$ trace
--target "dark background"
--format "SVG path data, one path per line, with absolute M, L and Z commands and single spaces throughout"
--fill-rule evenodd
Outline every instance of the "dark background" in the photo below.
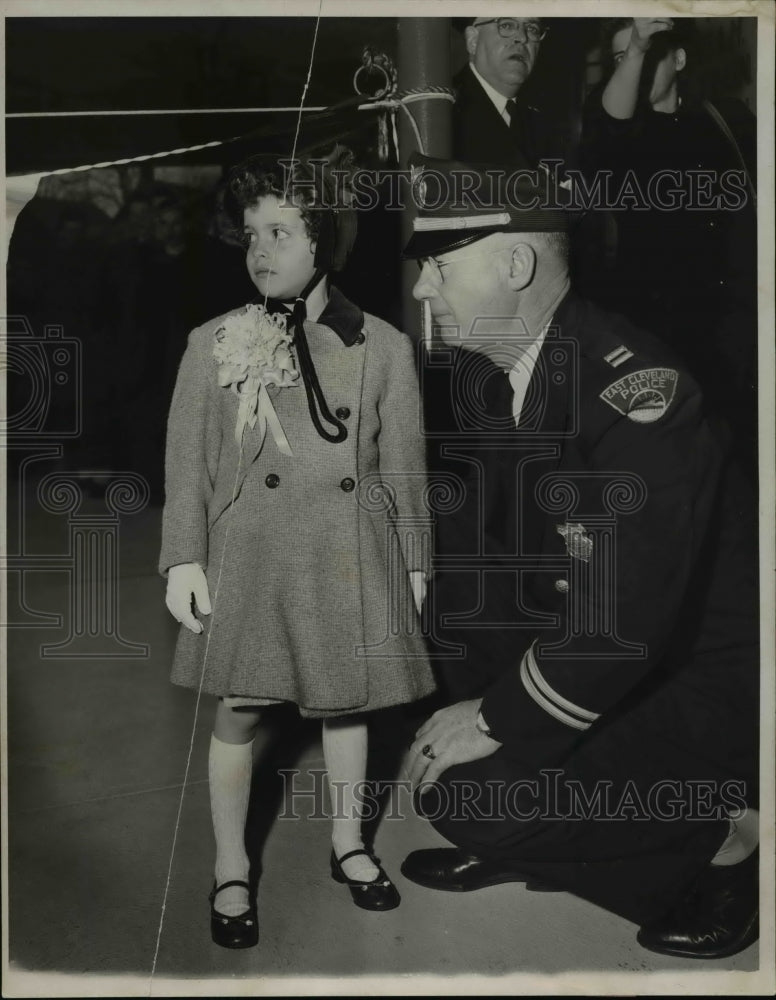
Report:
M 84 435 L 67 446 L 67 464 L 83 467 L 136 468 L 158 483 L 165 414 L 187 333 L 194 326 L 255 296 L 241 253 L 218 226 L 216 195 L 225 167 L 260 149 L 291 152 L 298 112 L 221 112 L 217 109 L 299 107 L 317 26 L 314 18 L 204 17 L 6 18 L 6 113 L 6 135 L 6 170 L 11 198 L 14 175 L 36 174 L 167 151 L 213 140 L 235 140 L 214 148 L 116 167 L 43 177 L 36 196 L 18 214 L 9 252 L 8 313 L 25 317 L 38 337 L 49 323 L 83 343 Z M 298 151 L 330 148 L 336 137 L 352 148 L 361 167 L 390 169 L 399 165 L 391 142 L 387 161 L 378 157 L 378 118 L 374 112 L 358 112 L 353 80 L 366 45 L 398 62 L 400 21 L 395 18 L 321 18 L 305 107 L 330 110 L 304 113 Z M 573 163 L 584 103 L 602 73 L 597 45 L 601 18 L 546 18 L 549 33 L 522 94 L 553 120 Z M 403 326 L 400 214 L 379 208 L 360 214 L 356 248 L 337 284 L 364 309 Z M 706 90 L 740 95 L 753 109 L 756 18 L 695 19 L 703 32 L 712 70 Z M 161 211 L 178 213 L 185 253 L 161 253 L 154 229 Z M 131 199 L 140 193 L 153 202 L 154 221 L 141 244 L 124 217 Z M 467 62 L 462 32 L 450 21 L 451 73 Z M 126 415 L 123 433 L 100 434 L 117 412 Z
M 9 18 L 6 22 L 6 114 L 67 112 L 210 109 L 298 106 L 307 74 L 315 26 L 313 18 Z M 259 126 L 281 129 L 295 126 L 296 114 L 174 114 L 159 116 L 36 118 L 6 120 L 8 174 L 34 172 L 167 150 L 240 135 Z M 314 66 L 304 105 L 329 107 L 354 96 L 353 77 L 367 44 L 397 60 L 398 20 L 393 18 L 322 18 L 319 26 Z M 598 35 L 597 19 L 546 19 L 551 28 L 524 93 L 559 119 L 573 120 L 584 96 L 586 51 Z M 466 59 L 461 33 L 451 27 L 454 72 Z M 203 158 L 212 162 L 220 156 L 210 152 Z

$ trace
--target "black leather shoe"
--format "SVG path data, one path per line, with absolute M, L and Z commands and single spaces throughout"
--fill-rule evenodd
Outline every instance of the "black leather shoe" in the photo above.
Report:
M 218 912 L 215 907 L 215 898 L 218 892 L 228 887 L 235 886 L 241 886 L 247 889 L 250 897 L 250 887 L 247 882 L 240 880 L 232 880 L 223 883 L 219 886 L 215 885 L 209 896 L 211 907 L 211 935 L 213 942 L 225 948 L 235 949 L 251 947 L 257 945 L 259 936 L 256 899 L 251 897 L 248 909 L 238 916 L 228 916 Z
M 410 853 L 401 866 L 401 872 L 408 879 L 426 888 L 460 892 L 471 891 L 507 882 L 526 882 L 526 888 L 532 891 L 557 891 L 546 884 L 519 871 L 515 866 L 505 862 L 480 858 L 457 848 L 437 848 L 420 850 Z
M 685 895 L 662 917 L 641 927 L 636 939 L 643 947 L 655 952 L 683 957 L 711 959 L 731 956 L 749 947 L 758 939 L 758 869 L 759 851 L 755 850 L 747 859 L 733 866 L 707 866 Z
M 332 878 L 342 884 L 346 884 L 356 905 L 366 910 L 379 911 L 385 911 L 398 907 L 400 900 L 400 896 L 396 888 L 382 868 L 377 858 L 365 849 L 358 849 L 348 852 L 338 859 L 332 849 L 330 861 Z M 378 869 L 378 874 L 375 880 L 367 882 L 351 879 L 346 876 L 341 866 L 342 862 L 357 855 L 366 855 Z

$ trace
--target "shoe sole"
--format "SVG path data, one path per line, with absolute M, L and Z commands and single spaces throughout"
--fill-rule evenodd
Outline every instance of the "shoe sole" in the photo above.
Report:
M 652 946 L 641 941 L 637 934 L 637 941 L 640 946 L 655 953 L 684 958 L 713 960 L 733 956 L 745 950 L 758 941 L 759 937 L 759 922 L 756 916 L 753 923 L 748 926 L 736 942 L 724 949 L 712 951 L 700 952 L 668 947 L 664 948 Z
M 503 876 L 487 878 L 473 885 L 454 884 L 450 883 L 442 884 L 430 880 L 407 874 L 402 866 L 401 874 L 409 880 L 423 887 L 442 891 L 457 892 L 468 892 L 507 883 L 525 883 L 527 891 L 546 892 L 560 891 L 544 883 L 537 881 L 532 881 L 524 875 L 517 873 L 512 876 Z

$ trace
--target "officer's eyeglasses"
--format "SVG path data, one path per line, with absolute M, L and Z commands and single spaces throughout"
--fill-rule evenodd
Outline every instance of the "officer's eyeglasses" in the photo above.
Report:
M 430 256 L 418 258 L 416 262 L 421 272 L 427 263 L 435 273 L 441 282 L 444 282 L 444 278 L 442 269 L 455 261 L 450 261 L 446 262 L 437 260 L 437 258 Z
M 477 22 L 472 26 L 479 27 L 492 23 L 496 24 L 499 35 L 503 38 L 508 40 L 514 38 L 522 32 L 522 40 L 526 42 L 537 43 L 543 40 L 550 29 L 542 27 L 537 21 L 522 22 L 515 19 L 505 18 L 493 18 Z
M 481 251 L 458 257 L 448 261 L 440 261 L 436 258 L 431 256 L 422 257 L 417 259 L 417 264 L 421 272 L 428 263 L 440 284 L 444 284 L 444 277 L 443 268 L 458 263 L 470 260 L 479 257 L 490 256 L 512 248 L 510 247 L 501 247 L 497 249 L 489 251 Z

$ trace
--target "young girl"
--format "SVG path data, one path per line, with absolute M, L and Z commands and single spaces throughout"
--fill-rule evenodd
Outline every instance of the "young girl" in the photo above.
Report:
M 210 898 L 212 940 L 227 948 L 249 947 L 258 941 L 256 902 L 249 890 L 249 864 L 244 839 L 252 766 L 252 742 L 268 705 L 294 702 L 302 715 L 323 719 L 323 750 L 334 804 L 331 864 L 332 878 L 348 885 L 356 905 L 373 910 L 393 909 L 400 901 L 394 885 L 363 844 L 354 785 L 366 779 L 367 711 L 418 700 L 434 688 L 417 614 L 425 582 L 427 512 L 422 502 L 425 479 L 416 372 L 410 339 L 379 319 L 364 313 L 328 282 L 328 272 L 342 268 L 355 236 L 355 211 L 342 205 L 343 156 L 337 162 L 297 161 L 292 172 L 265 157 L 253 157 L 230 172 L 226 204 L 244 234 L 248 272 L 259 293 L 255 302 L 193 330 L 180 367 L 168 424 L 161 572 L 168 575 L 167 606 L 182 625 L 172 672 L 173 682 L 219 696 L 209 756 L 209 780 L 216 847 L 215 882 Z

